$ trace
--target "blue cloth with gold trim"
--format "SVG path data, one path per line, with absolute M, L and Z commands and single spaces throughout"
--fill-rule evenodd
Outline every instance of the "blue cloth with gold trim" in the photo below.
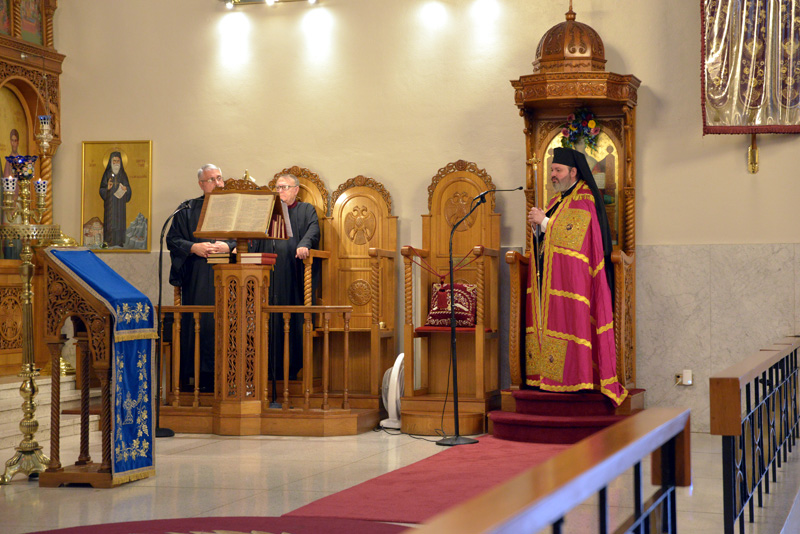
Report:
M 154 423 L 155 399 L 152 386 L 154 382 L 154 340 L 157 336 L 154 325 L 154 310 L 149 299 L 88 249 L 65 249 L 47 248 L 46 253 L 62 267 L 76 276 L 79 282 L 108 308 L 114 319 L 112 334 L 112 430 L 112 481 L 116 484 L 148 477 L 154 475 Z

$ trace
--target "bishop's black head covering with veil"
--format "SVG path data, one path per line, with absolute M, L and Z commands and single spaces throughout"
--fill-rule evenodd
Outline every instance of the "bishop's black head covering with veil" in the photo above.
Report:
M 611 255 L 613 248 L 610 228 L 603 197 L 595 181 L 584 154 L 571 148 L 555 147 L 552 163 L 565 165 L 577 168 L 577 178 L 584 181 L 589 187 L 593 194 L 600 230 L 602 235 L 605 263 L 605 271 L 613 302 L 615 294 L 614 287 L 614 272 L 611 260 Z

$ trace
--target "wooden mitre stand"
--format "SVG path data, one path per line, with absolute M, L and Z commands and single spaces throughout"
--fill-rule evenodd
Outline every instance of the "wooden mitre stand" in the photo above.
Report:
M 262 307 L 267 303 L 272 264 L 242 264 L 238 253 L 236 264 L 214 265 L 215 307 L 215 377 L 214 400 L 212 407 L 212 432 L 221 435 L 256 435 L 261 433 L 261 420 L 262 406 L 268 402 L 267 364 L 260 356 L 268 353 L 266 329 L 268 314 L 262 312 Z M 248 252 L 248 239 L 286 239 L 291 237 L 291 230 L 285 206 L 274 192 L 266 190 L 219 190 L 208 193 L 195 236 L 200 238 L 237 239 L 237 253 Z

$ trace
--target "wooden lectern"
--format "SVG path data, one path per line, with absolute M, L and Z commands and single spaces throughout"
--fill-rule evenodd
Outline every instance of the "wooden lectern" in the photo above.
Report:
M 272 264 L 243 264 L 239 263 L 214 265 L 215 305 L 215 385 L 212 412 L 212 432 L 221 435 L 255 435 L 261 433 L 262 402 L 266 400 L 267 365 L 259 359 L 259 354 L 267 354 L 267 336 L 261 327 L 264 323 L 262 307 L 267 304 Z M 203 238 L 236 239 L 238 252 L 247 252 L 249 239 L 286 239 L 292 235 L 286 208 L 276 193 L 265 189 L 249 190 L 229 190 L 213 190 L 206 199 L 195 236 Z

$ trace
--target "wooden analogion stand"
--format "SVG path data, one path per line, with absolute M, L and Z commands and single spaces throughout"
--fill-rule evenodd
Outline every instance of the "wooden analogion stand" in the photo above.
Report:
M 212 408 L 212 432 L 223 435 L 249 435 L 260 434 L 262 405 L 267 399 L 267 368 L 259 356 L 267 353 L 268 335 L 260 327 L 264 322 L 262 307 L 267 304 L 272 264 L 244 264 L 240 263 L 214 265 L 215 305 L 215 390 Z M 236 239 L 238 252 L 247 252 L 249 239 L 286 239 L 292 235 L 286 208 L 273 191 L 259 190 L 220 190 L 209 193 L 203 207 L 195 236 L 201 238 Z

